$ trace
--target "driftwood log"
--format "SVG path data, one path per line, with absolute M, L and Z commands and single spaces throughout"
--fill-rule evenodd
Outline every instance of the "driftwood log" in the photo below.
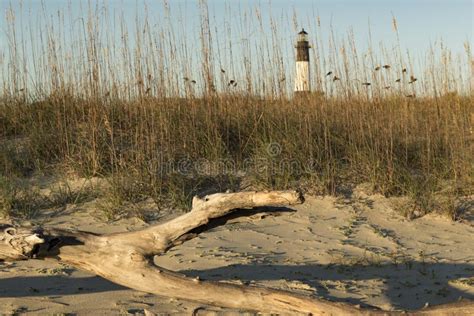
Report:
M 100 276 L 118 284 L 141 291 L 163 296 L 194 301 L 210 305 L 264 312 L 274 312 L 282 314 L 339 315 L 395 315 L 403 312 L 391 312 L 373 309 L 363 309 L 343 303 L 332 302 L 290 292 L 254 286 L 248 286 L 201 280 L 197 278 L 190 278 L 157 266 L 153 262 L 153 256 L 163 254 L 169 249 L 194 237 L 212 226 L 212 220 L 227 216 L 235 210 L 259 208 L 265 206 L 288 206 L 303 203 L 303 196 L 295 191 L 219 193 L 200 198 L 194 197 L 191 211 L 167 222 L 148 227 L 139 231 L 101 235 L 85 232 L 46 228 L 29 228 L 0 225 L 0 261 L 23 260 L 34 258 L 55 258 L 60 261 Z M 474 305 L 470 300 L 457 303 L 442 305 L 413 312 L 413 314 L 448 315 L 468 314 L 474 310 Z

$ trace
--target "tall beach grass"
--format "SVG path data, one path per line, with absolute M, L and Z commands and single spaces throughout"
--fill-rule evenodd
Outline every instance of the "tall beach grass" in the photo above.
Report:
M 337 193 L 341 187 L 370 182 L 374 191 L 387 195 L 410 195 L 427 211 L 432 210 L 431 197 L 438 192 L 448 190 L 451 197 L 473 194 L 473 107 L 470 45 L 465 43 L 465 55 L 455 56 L 440 42 L 420 60 L 413 59 L 409 53 L 402 52 L 400 40 L 390 45 L 369 46 L 368 51 L 359 51 L 351 31 L 340 41 L 333 34 L 327 43 L 322 41 L 320 19 L 316 15 L 306 27 L 315 36 L 311 52 L 313 93 L 303 97 L 293 97 L 292 92 L 294 47 L 282 47 L 282 29 L 298 30 L 301 26 L 295 17 L 262 18 L 262 7 L 244 9 L 236 16 L 229 7 L 225 17 L 230 22 L 218 29 L 205 1 L 199 4 L 200 22 L 197 41 L 189 41 L 186 23 L 175 25 L 169 5 L 164 1 L 160 20 L 152 22 L 145 5 L 132 24 L 122 15 L 103 6 L 85 6 L 82 18 L 74 19 L 71 7 L 36 20 L 26 6 L 21 13 L 10 10 L 6 11 L 8 48 L 0 58 L 2 93 L 0 100 L 0 174 L 5 178 L 29 176 L 37 172 L 133 179 L 144 195 L 186 203 L 191 195 L 213 185 L 220 190 L 249 186 L 264 188 L 301 188 L 322 193 Z M 264 35 L 242 42 L 255 27 Z M 393 29 L 398 39 L 397 21 L 393 19 Z

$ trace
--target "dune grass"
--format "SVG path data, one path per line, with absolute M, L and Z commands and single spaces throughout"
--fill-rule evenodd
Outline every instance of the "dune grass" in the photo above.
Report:
M 224 61 L 232 60 L 232 54 L 216 53 L 216 43 L 223 40 L 214 32 L 206 4 L 201 3 L 200 70 L 188 55 L 191 48 L 183 38 L 184 29 L 176 29 L 164 22 L 152 29 L 147 18 L 137 21 L 133 47 L 128 37 L 128 25 L 121 19 L 120 41 L 112 28 L 100 29 L 97 12 L 91 7 L 84 20 L 85 29 L 64 29 L 64 12 L 58 13 L 59 21 L 44 21 L 36 27 L 31 21 L 30 34 L 17 34 L 14 12 L 8 11 L 10 52 L 2 62 L 3 93 L 0 99 L 0 173 L 3 179 L 30 176 L 37 172 L 59 172 L 81 176 L 99 176 L 109 178 L 115 191 L 109 195 L 133 201 L 152 196 L 156 201 L 186 208 L 192 195 L 212 188 L 219 190 L 253 187 L 279 189 L 296 187 L 324 194 L 337 194 L 341 187 L 370 182 L 374 191 L 387 195 L 409 195 L 415 202 L 414 208 L 426 212 L 435 209 L 434 198 L 440 191 L 452 198 L 473 194 L 473 150 L 472 117 L 474 109 L 469 80 L 462 68 L 470 67 L 471 53 L 466 43 L 466 60 L 454 60 L 445 47 L 439 52 L 431 52 L 421 74 L 414 74 L 411 59 L 401 53 L 401 48 L 390 54 L 381 46 L 380 55 L 358 53 L 352 39 L 338 43 L 332 38 L 328 49 L 319 41 L 313 50 L 313 87 L 316 92 L 302 97 L 292 97 L 292 59 L 282 61 L 284 48 L 279 46 L 279 27 L 271 22 L 271 39 L 261 38 L 256 49 L 265 59 L 251 58 L 254 48 L 241 48 L 237 61 L 243 66 L 223 69 Z M 68 46 L 67 33 L 78 39 Z M 340 80 L 334 81 L 333 75 L 325 76 L 330 69 Z M 249 23 L 244 15 L 237 18 L 244 24 Z M 228 85 L 229 78 L 238 82 L 238 86 Z M 221 45 L 231 46 L 231 39 Z M 375 69 L 386 64 L 391 68 Z

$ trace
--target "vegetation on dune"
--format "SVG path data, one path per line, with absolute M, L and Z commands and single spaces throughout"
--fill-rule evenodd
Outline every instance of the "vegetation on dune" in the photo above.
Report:
M 416 78 L 409 58 L 402 55 L 399 48 L 390 54 L 381 47 L 381 56 L 358 53 L 350 36 L 348 42 L 336 43 L 332 38 L 327 56 L 322 42 L 318 42 L 313 51 L 313 86 L 320 92 L 297 98 L 290 95 L 292 59 L 283 62 L 277 25 L 271 22 L 271 43 L 263 37 L 257 49 L 263 60 L 251 59 L 254 48 L 241 48 L 239 53 L 243 67 L 223 68 L 222 63 L 233 58 L 213 48 L 211 38 L 220 39 L 213 33 L 206 6 L 201 4 L 202 26 L 200 49 L 202 68 L 189 75 L 195 67 L 184 39 L 172 41 L 183 37 L 184 30 L 177 30 L 165 23 L 152 31 L 147 18 L 137 21 L 134 48 L 130 47 L 127 28 L 122 20 L 121 42 L 116 43 L 112 28 L 99 32 L 98 17 L 92 9 L 80 34 L 73 25 L 69 33 L 78 39 L 66 50 L 66 32 L 51 21 L 38 28 L 31 27 L 30 36 L 39 40 L 26 44 L 27 34 L 17 35 L 14 12 L 8 11 L 10 45 L 7 60 L 2 60 L 3 95 L 0 99 L 0 169 L 4 209 L 11 209 L 20 198 L 7 183 L 9 178 L 28 176 L 35 172 L 53 170 L 81 176 L 100 176 L 110 178 L 112 192 L 107 196 L 116 206 L 125 201 L 136 202 L 152 196 L 157 201 L 171 201 L 184 208 L 192 195 L 210 187 L 225 190 L 247 185 L 276 189 L 300 187 L 322 193 L 337 193 L 341 186 L 370 183 L 375 191 L 387 195 L 410 195 L 415 202 L 412 210 L 430 211 L 437 208 L 434 197 L 442 191 L 452 199 L 458 196 L 473 194 L 472 116 L 474 111 L 473 98 L 467 90 L 469 78 L 462 75 L 463 60 L 455 62 L 445 47 L 439 55 L 432 51 L 425 72 Z M 470 49 L 466 44 L 467 61 L 471 60 Z M 35 37 L 43 29 L 47 35 Z M 27 69 L 34 59 L 35 68 Z M 249 23 L 243 15 L 242 23 Z M 233 46 L 230 41 L 223 46 Z

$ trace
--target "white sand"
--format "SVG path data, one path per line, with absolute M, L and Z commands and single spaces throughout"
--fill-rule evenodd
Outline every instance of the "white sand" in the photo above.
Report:
M 262 285 L 306 293 L 336 301 L 346 301 L 356 304 L 376 306 L 385 309 L 410 309 L 421 308 L 427 303 L 434 305 L 458 300 L 461 296 L 468 299 L 474 299 L 474 227 L 471 221 L 455 222 L 432 214 L 409 222 L 392 209 L 390 200 L 378 195 L 368 196 L 357 190 L 350 198 L 308 197 L 304 204 L 294 208 L 295 212 L 278 212 L 272 215 L 243 218 L 207 232 L 155 259 L 156 263 L 166 268 L 206 279 Z M 187 314 L 200 307 L 202 312 L 231 311 L 190 302 L 160 297 L 124 288 L 100 278 L 53 261 L 32 260 L 0 265 L 0 313 L 22 312 L 36 314 L 74 313 L 79 315 L 126 314 L 142 314 L 145 309 L 154 313 Z M 103 233 L 138 229 L 148 224 L 132 217 L 107 224 L 97 218 L 96 201 L 79 205 L 69 205 L 61 212 L 43 212 L 37 220 L 48 226 L 72 228 Z M 174 215 L 167 214 L 162 220 Z

